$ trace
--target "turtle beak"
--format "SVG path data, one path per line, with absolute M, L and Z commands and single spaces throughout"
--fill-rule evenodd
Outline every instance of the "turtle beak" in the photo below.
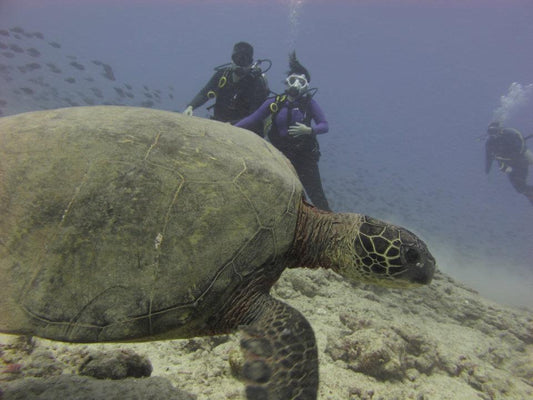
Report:
M 418 286 L 430 284 L 433 278 L 436 268 L 436 262 L 433 256 L 428 252 L 423 258 L 408 268 L 400 275 L 400 279 L 404 280 L 408 282 L 414 286 Z

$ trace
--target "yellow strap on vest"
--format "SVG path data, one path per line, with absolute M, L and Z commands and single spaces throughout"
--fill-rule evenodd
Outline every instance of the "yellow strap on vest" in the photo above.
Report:
M 272 103 L 271 103 L 269 107 L 272 113 L 275 113 L 279 111 L 279 104 L 285 101 L 286 97 L 286 95 L 278 95 L 277 97 L 276 95 L 275 101 Z
M 227 80 L 226 76 L 222 76 L 219 81 L 218 86 L 220 88 L 224 87 L 226 85 L 227 81 Z
M 223 88 L 227 83 L 228 78 L 227 77 L 230 71 L 229 69 L 226 69 L 224 72 L 223 76 L 219 79 L 218 86 L 219 88 Z

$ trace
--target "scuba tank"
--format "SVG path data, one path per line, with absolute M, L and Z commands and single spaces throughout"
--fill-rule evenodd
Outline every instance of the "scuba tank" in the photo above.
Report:
M 266 73 L 272 66 L 272 61 L 269 59 L 258 59 L 248 67 L 243 67 L 235 65 L 232 61 L 218 66 L 214 68 L 215 71 L 226 70 L 231 69 L 232 72 L 243 71 L 238 75 L 243 76 L 249 74 L 256 76 Z M 262 66 L 263 63 L 268 63 L 267 67 L 263 70 Z

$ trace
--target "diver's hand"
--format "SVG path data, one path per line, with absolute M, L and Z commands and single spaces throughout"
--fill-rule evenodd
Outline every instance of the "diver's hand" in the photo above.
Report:
M 190 106 L 187 106 L 185 110 L 184 109 L 183 114 L 189 116 L 193 116 L 193 107 L 189 105 Z
M 292 137 L 299 137 L 303 135 L 308 135 L 312 133 L 312 128 L 301 123 L 298 122 L 294 125 L 290 126 L 288 130 L 288 134 Z
M 508 174 L 512 172 L 513 171 L 512 167 L 511 167 L 503 162 L 500 162 L 500 164 L 499 169 L 504 173 Z

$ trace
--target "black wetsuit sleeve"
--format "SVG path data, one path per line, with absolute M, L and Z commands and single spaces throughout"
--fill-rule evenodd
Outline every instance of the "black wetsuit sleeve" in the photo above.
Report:
M 206 103 L 209 99 L 208 92 L 217 90 L 219 81 L 223 74 L 223 71 L 217 71 L 211 78 L 208 82 L 188 104 L 188 106 L 192 106 L 193 110 L 201 106 Z
M 494 157 L 492 146 L 490 139 L 486 142 L 485 147 L 485 172 L 487 175 L 490 171 Z
M 260 76 L 255 79 L 254 84 L 252 99 L 250 105 L 250 114 L 252 113 L 260 107 L 268 97 L 269 91 L 268 85 L 266 81 L 263 76 Z

